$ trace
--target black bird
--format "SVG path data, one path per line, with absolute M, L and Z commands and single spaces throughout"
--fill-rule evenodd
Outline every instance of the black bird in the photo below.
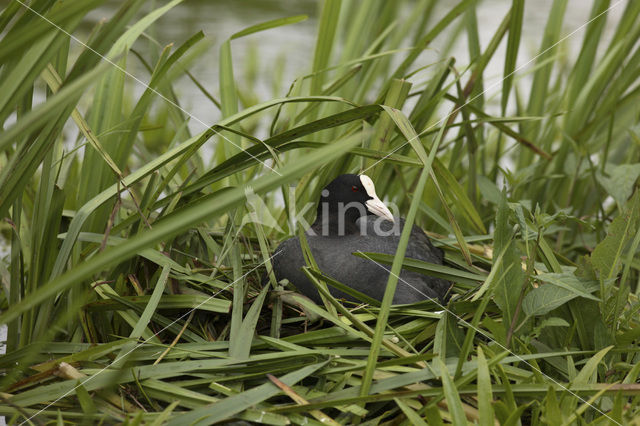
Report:
M 326 275 L 377 300 L 382 300 L 388 279 L 390 266 L 382 267 L 371 260 L 355 256 L 354 252 L 371 252 L 395 255 L 405 220 L 395 219 L 385 204 L 377 197 L 373 181 L 366 175 L 343 174 L 339 176 L 323 189 L 318 207 L 316 220 L 306 232 L 306 237 L 313 256 L 320 270 Z M 277 281 L 287 278 L 302 293 L 317 303 L 321 301 L 318 291 L 301 269 L 305 264 L 298 236 L 285 240 L 277 249 L 272 263 Z M 443 304 L 446 300 L 451 283 L 443 279 L 403 270 L 400 275 L 393 300 L 393 304 L 407 304 L 433 298 Z M 442 265 L 444 258 L 443 250 L 434 247 L 421 228 L 413 225 L 405 257 Z M 355 301 L 353 297 L 329 286 L 329 290 L 335 297 Z

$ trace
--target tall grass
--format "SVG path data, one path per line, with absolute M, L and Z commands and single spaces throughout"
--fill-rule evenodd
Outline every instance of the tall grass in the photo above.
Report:
M 234 419 L 270 424 L 462 424 L 630 424 L 640 416 L 639 288 L 640 198 L 635 182 L 640 174 L 640 2 L 594 1 L 578 54 L 568 52 L 564 22 L 568 0 L 554 0 L 533 65 L 517 71 L 526 1 L 515 0 L 486 46 L 479 42 L 476 1 L 321 1 L 317 39 L 309 74 L 297 77 L 283 97 L 260 103 L 239 75 L 233 56 L 233 39 L 297 23 L 305 17 L 286 16 L 230 34 L 218 52 L 219 88 L 205 87 L 187 68 L 211 50 L 201 31 L 180 45 L 159 47 L 145 41 L 160 16 L 170 19 L 177 0 L 165 3 L 126 0 L 110 18 L 97 24 L 81 49 L 75 41 L 79 25 L 102 1 L 12 0 L 0 13 L 0 230 L 11 251 L 1 264 L 3 324 L 9 325 L 5 356 L 0 357 L 0 411 L 11 423 L 84 422 L 165 424 L 213 423 Z M 377 181 L 377 191 L 423 228 L 446 253 L 446 266 L 404 259 L 405 234 L 396 256 L 361 253 L 397 272 L 403 267 L 454 281 L 454 296 L 446 309 L 429 300 L 412 306 L 391 306 L 391 289 L 384 300 L 344 306 L 325 290 L 340 285 L 310 263 L 305 272 L 317 284 L 325 302 L 321 307 L 296 294 L 287 282 L 261 285 L 277 242 L 297 233 L 296 212 L 309 222 L 314 210 L 302 210 L 336 174 L 364 171 Z M 188 73 L 223 118 L 199 134 L 192 134 L 174 82 Z M 420 55 L 437 38 L 468 41 L 470 64 L 445 55 L 429 64 Z M 501 85 L 484 92 L 487 65 L 505 63 Z M 130 90 L 131 69 L 149 71 L 135 76 L 149 84 L 139 96 Z M 625 8 L 618 22 L 607 22 L 609 7 Z M 268 210 L 272 220 L 250 220 Z M 391 276 L 389 288 L 404 284 Z

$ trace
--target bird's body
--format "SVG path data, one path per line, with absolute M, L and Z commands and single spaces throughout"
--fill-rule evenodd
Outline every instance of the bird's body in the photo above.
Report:
M 317 220 L 306 233 L 306 238 L 315 261 L 324 274 L 348 286 L 377 300 L 382 300 L 388 279 L 390 267 L 352 254 L 356 252 L 368 252 L 395 255 L 404 221 L 403 219 L 391 221 L 392 215 L 372 191 L 376 201 L 372 206 L 372 199 L 368 199 L 367 209 L 355 216 L 341 211 L 341 215 L 336 215 L 336 204 L 325 200 L 330 206 L 323 211 L 319 205 Z M 278 281 L 286 278 L 302 293 L 316 302 L 320 302 L 320 297 L 315 287 L 301 268 L 306 265 L 298 238 L 294 237 L 286 240 L 277 248 L 273 260 L 274 273 Z M 414 272 L 403 270 L 400 274 L 393 301 L 394 304 L 406 304 L 431 299 L 443 302 L 451 285 L 448 281 Z M 433 246 L 429 239 L 419 227 L 413 225 L 405 257 L 442 265 L 444 257 L 442 250 Z M 331 187 L 337 180 L 356 175 L 342 175 L 327 187 L 329 196 L 337 197 L 346 203 L 353 202 L 348 194 Z M 352 297 L 330 286 L 330 292 L 336 297 L 354 301 Z M 368 214 L 376 210 L 379 217 Z M 351 186 L 356 193 L 357 184 Z

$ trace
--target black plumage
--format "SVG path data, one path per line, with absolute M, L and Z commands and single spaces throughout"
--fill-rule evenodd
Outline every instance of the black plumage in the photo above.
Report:
M 377 300 L 382 300 L 388 279 L 390 266 L 378 264 L 372 260 L 355 256 L 354 252 L 370 252 L 394 255 L 399 242 L 404 220 L 395 218 L 393 223 L 391 213 L 377 196 L 371 179 L 363 175 L 340 175 L 322 191 L 316 221 L 306 232 L 306 237 L 313 256 L 320 270 L 326 275 Z M 285 240 L 276 250 L 273 265 L 276 280 L 287 279 L 302 293 L 316 302 L 320 302 L 320 297 L 315 287 L 301 269 L 305 264 L 299 239 L 295 237 Z M 445 280 L 402 269 L 393 300 L 393 304 L 406 304 L 434 298 L 442 304 L 446 299 L 451 283 Z M 444 258 L 443 250 L 435 247 L 421 228 L 413 225 L 405 257 L 442 265 Z M 350 296 L 330 286 L 330 291 L 335 297 L 353 300 Z

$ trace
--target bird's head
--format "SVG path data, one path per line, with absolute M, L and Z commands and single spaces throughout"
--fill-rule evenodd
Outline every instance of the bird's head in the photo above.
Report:
M 330 214 L 345 215 L 356 219 L 360 217 L 372 214 L 393 222 L 394 218 L 390 210 L 380 199 L 377 195 L 374 183 L 371 178 L 366 175 L 344 174 L 337 177 L 322 190 L 321 194 L 320 203 L 318 207 L 319 212 L 327 212 Z

